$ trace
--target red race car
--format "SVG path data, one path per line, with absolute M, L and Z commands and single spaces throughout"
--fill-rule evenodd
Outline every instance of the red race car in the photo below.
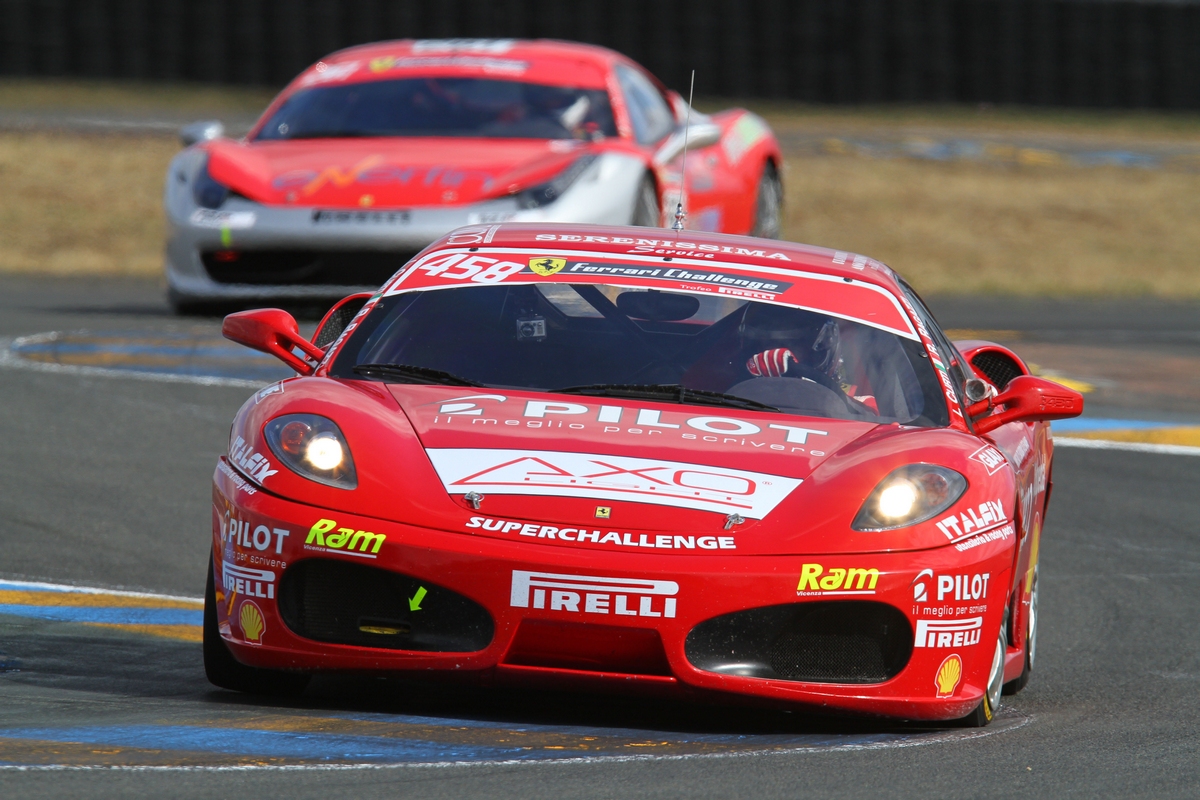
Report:
M 175 157 L 168 171 L 164 201 L 170 229 L 165 270 L 172 302 L 181 310 L 215 300 L 341 296 L 360 288 L 373 290 L 394 273 L 398 253 L 404 261 L 453 229 L 470 224 L 513 221 L 659 226 L 677 205 L 685 137 L 689 148 L 687 190 L 692 229 L 778 237 L 782 196 L 780 150 L 764 120 L 740 108 L 702 115 L 635 63 L 612 50 L 569 42 L 505 40 L 409 40 L 370 44 L 333 53 L 301 74 L 277 97 L 243 141 L 220 138 L 220 123 L 198 123 L 183 132 L 188 147 Z
M 310 343 L 286 312 L 270 308 L 227 316 L 225 336 L 279 357 L 300 374 L 259 391 L 239 412 L 214 477 L 212 558 L 206 599 L 204 653 L 210 681 L 244 691 L 299 691 L 313 672 L 353 670 L 440 676 L 479 682 L 632 689 L 699 697 L 721 695 L 910 719 L 990 722 L 1003 688 L 1020 689 L 1035 661 L 1038 544 L 1049 495 L 1053 447 L 1047 421 L 1081 414 L 1081 395 L 1031 374 L 1018 356 L 996 343 L 949 343 L 917 296 L 888 266 L 852 253 L 727 235 L 615 227 L 506 224 L 459 229 L 422 252 L 375 294 L 348 297 L 329 312 Z

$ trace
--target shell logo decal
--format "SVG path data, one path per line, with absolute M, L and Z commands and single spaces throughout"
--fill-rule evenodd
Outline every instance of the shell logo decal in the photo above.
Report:
M 961 681 L 962 673 L 962 661 L 959 655 L 953 654 L 945 658 L 938 669 L 935 677 L 936 697 L 941 698 L 952 696 Z
M 253 601 L 243 601 L 240 607 L 239 616 L 239 622 L 245 642 L 253 644 L 261 644 L 263 634 L 265 630 L 265 622 L 261 611 Z

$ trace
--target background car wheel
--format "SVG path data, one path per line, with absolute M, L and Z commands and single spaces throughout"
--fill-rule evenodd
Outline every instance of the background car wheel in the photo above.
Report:
M 1038 567 L 1035 567 L 1031 586 L 1027 636 L 1025 642 L 1023 671 L 1019 677 L 1004 685 L 1003 690 L 1004 695 L 1013 695 L 1022 690 L 1029 681 L 1036 654 L 1036 643 L 1038 616 Z
M 999 707 L 1003 683 L 1004 664 L 1006 648 L 1006 638 L 1003 626 L 999 634 L 989 676 L 987 690 L 982 701 L 975 710 L 961 720 L 964 727 L 984 727 L 990 723 Z
M 643 227 L 659 227 L 661 223 L 661 215 L 657 191 L 654 180 L 647 174 L 642 180 L 637 191 L 631 225 Z
M 205 597 L 203 628 L 203 656 L 206 676 L 211 683 L 221 688 L 248 693 L 287 696 L 301 693 L 311 678 L 307 675 L 252 667 L 241 664 L 233 657 L 220 636 L 217 618 L 213 561 L 210 555 Z
M 756 202 L 755 221 L 751 231 L 752 236 L 775 239 L 779 238 L 781 233 L 783 193 L 780 177 L 773 164 L 768 162 L 765 166 L 759 183 Z

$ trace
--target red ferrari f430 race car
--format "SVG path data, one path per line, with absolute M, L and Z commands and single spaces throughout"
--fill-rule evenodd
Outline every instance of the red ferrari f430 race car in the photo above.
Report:
M 717 696 L 917 720 L 991 721 L 1003 691 L 1022 688 L 1035 660 L 1039 539 L 1050 493 L 1053 448 L 1048 421 L 1082 413 L 1080 394 L 1032 374 L 1016 354 L 997 343 L 948 341 L 916 294 L 886 265 L 852 253 L 729 235 L 619 227 L 500 224 L 462 228 L 434 243 L 373 294 L 348 297 L 328 313 L 310 342 L 278 308 L 227 316 L 225 336 L 281 358 L 299 374 L 257 392 L 240 410 L 214 476 L 212 550 L 205 610 L 204 663 L 215 685 L 246 691 L 299 691 L 315 671 L 367 671 L 507 684 L 633 689 L 700 698 Z

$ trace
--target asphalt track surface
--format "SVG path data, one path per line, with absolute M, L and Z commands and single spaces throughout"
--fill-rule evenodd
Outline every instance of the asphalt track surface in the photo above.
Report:
M 214 690 L 204 679 L 198 644 L 184 636 L 149 635 L 136 627 L 187 623 L 203 588 L 209 533 L 209 480 L 232 418 L 255 380 L 229 375 L 206 384 L 114 377 L 101 371 L 0 367 L 0 684 L 0 797 L 122 796 L 463 797 L 1095 797 L 1193 797 L 1200 793 L 1200 598 L 1199 457 L 1060 447 L 1055 464 L 1055 494 L 1042 544 L 1040 661 L 1030 684 L 983 733 L 581 695 L 467 691 L 372 679 L 321 679 L 300 700 L 282 703 Z M 212 341 L 218 320 L 171 318 L 154 283 L 0 278 L 0 339 L 83 330 L 121 340 Z M 933 303 L 946 327 L 1027 331 L 1061 343 L 1107 341 L 1112 347 L 1194 357 L 1200 349 L 1200 317 L 1195 306 L 1165 303 L 1021 303 L 954 298 Z M 103 596 L 108 606 L 155 606 L 117 626 L 77 596 L 21 582 L 45 582 L 159 593 L 183 599 Z M 1200 414 L 1186 403 L 1159 413 L 1144 399 L 1116 398 L 1118 412 L 1193 420 Z M 51 598 L 46 616 L 3 613 L 31 597 Z

